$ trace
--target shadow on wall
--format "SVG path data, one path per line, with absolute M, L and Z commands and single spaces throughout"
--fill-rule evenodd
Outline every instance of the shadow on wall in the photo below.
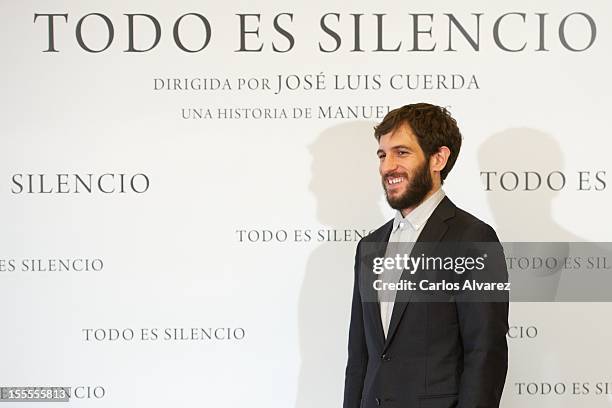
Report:
M 487 191 L 486 195 L 500 240 L 504 242 L 536 242 L 528 247 L 526 256 L 561 257 L 571 255 L 568 242 L 580 242 L 585 240 L 562 226 L 553 218 L 553 202 L 562 196 L 562 192 L 548 188 L 546 179 L 552 171 L 564 172 L 567 178 L 566 190 L 573 181 L 573 174 L 565 173 L 563 150 L 558 141 L 547 133 L 532 128 L 512 128 L 492 135 L 482 143 L 478 151 L 479 168 L 483 171 L 497 171 L 497 177 L 491 177 L 491 191 Z M 547 339 L 545 347 L 533 344 L 530 355 L 512 354 L 513 349 L 520 353 L 524 346 L 519 340 L 510 340 L 510 368 L 502 403 L 503 407 L 519 407 L 525 405 L 525 396 L 518 396 L 515 382 L 544 381 L 551 378 L 570 377 L 581 369 L 575 363 L 578 350 L 569 349 L 560 342 Z M 559 269 L 542 268 L 530 274 L 512 274 L 512 288 L 519 287 L 521 299 L 552 301 L 558 296 L 567 296 L 568 282 Z M 551 310 L 557 310 L 556 304 L 516 303 L 510 306 L 511 311 L 515 308 L 525 311 L 516 317 L 523 320 L 528 315 L 538 327 L 551 333 L 562 333 L 568 324 L 574 325 L 572 313 L 565 315 L 563 319 L 551 315 Z M 508 170 L 518 174 L 519 186 L 511 192 L 500 187 L 499 176 Z M 525 189 L 525 172 L 536 172 L 541 178 L 541 187 L 530 192 Z M 576 401 L 571 398 L 540 400 L 543 407 L 566 407 L 575 406 Z M 505 186 L 509 189 L 514 186 L 514 175 L 507 175 Z M 529 188 L 534 188 L 539 178 L 532 173 L 529 180 Z M 556 188 L 560 179 L 556 176 L 551 176 L 551 184 Z M 559 245 L 537 245 L 537 242 L 555 242 Z M 519 320 L 510 323 L 520 325 L 526 322 Z M 521 255 L 527 246 L 522 246 Z
M 479 168 L 483 171 L 496 172 L 496 175 L 491 175 L 488 182 L 483 178 L 484 188 L 491 188 L 486 194 L 500 240 L 507 243 L 520 242 L 557 242 L 557 245 L 541 245 L 533 244 L 520 246 L 520 255 L 562 258 L 569 255 L 569 243 L 584 240 L 566 229 L 553 218 L 553 202 L 563 191 L 556 191 L 563 183 L 560 174 L 564 174 L 566 189 L 574 182 L 573 174 L 567 174 L 564 170 L 564 160 L 561 147 L 556 139 L 544 132 L 529 128 L 512 128 L 494 134 L 482 143 L 478 152 Z M 525 273 L 512 273 L 512 286 L 516 289 L 512 297 L 516 300 L 553 301 L 559 293 L 561 274 L 559 268 L 548 269 L 544 266 L 529 274 Z
M 336 242 L 322 241 L 311 254 L 307 263 L 298 306 L 298 332 L 301 361 L 297 387 L 296 408 L 336 408 L 341 406 L 347 353 L 348 330 L 353 280 L 353 266 L 357 241 L 353 230 L 372 230 L 383 224 L 384 220 L 378 204 L 383 193 L 378 171 L 377 144 L 373 136 L 373 122 L 357 121 L 335 126 L 323 131 L 310 147 L 312 158 L 312 177 L 309 187 L 316 199 L 318 221 L 327 229 L 350 230 L 350 236 L 355 239 L 348 242 Z M 319 240 L 315 233 L 312 240 Z
M 511 128 L 495 134 L 482 143 L 478 152 L 479 168 L 484 171 L 497 171 L 497 177 L 491 176 L 491 191 L 487 191 L 487 198 L 501 239 L 508 242 L 513 241 L 569 242 L 578 239 L 575 235 L 562 227 L 552 217 L 552 202 L 560 193 L 547 187 L 547 178 L 552 171 L 564 171 L 564 161 L 561 148 L 557 140 L 548 134 L 531 128 Z M 516 185 L 515 181 L 518 177 L 518 186 L 511 191 L 507 191 L 500 187 L 499 179 L 502 173 L 512 171 L 518 175 L 507 174 L 504 178 L 506 188 L 511 189 Z M 533 191 L 525 191 L 525 177 L 529 178 L 529 188 L 536 187 L 539 175 L 541 187 Z M 558 174 L 550 175 L 550 184 L 556 188 L 560 183 Z M 525 172 L 533 172 L 538 174 L 525 175 Z

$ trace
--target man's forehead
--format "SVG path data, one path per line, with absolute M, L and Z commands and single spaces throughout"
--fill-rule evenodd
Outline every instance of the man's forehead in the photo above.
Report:
M 403 123 L 389 132 L 382 135 L 379 140 L 379 146 L 388 145 L 401 143 L 404 144 L 416 144 L 416 138 L 410 126 L 406 123 Z

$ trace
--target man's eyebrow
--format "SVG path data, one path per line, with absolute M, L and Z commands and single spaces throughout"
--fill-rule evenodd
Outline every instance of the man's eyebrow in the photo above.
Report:
M 413 150 L 412 148 L 406 145 L 395 145 L 391 147 L 390 146 L 389 150 L 395 150 L 404 149 L 409 151 L 412 152 Z M 384 153 L 386 152 L 382 149 L 378 149 L 377 151 L 377 155 L 381 155 L 379 154 Z

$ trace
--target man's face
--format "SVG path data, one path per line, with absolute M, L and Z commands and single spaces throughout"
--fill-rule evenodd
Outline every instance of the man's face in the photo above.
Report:
M 429 161 L 420 147 L 414 134 L 408 125 L 402 125 L 395 130 L 381 136 L 379 142 L 379 148 L 377 152 L 380 162 L 379 170 L 388 203 L 393 208 L 399 210 L 412 208 L 419 204 L 433 188 L 433 182 L 429 167 Z

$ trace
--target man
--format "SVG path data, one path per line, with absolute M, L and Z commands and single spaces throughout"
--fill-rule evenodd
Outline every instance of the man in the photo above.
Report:
M 500 247 L 496 233 L 490 226 L 454 205 L 440 188 L 456 161 L 461 145 L 461 135 L 456 123 L 445 108 L 419 102 L 390 111 L 375 129 L 383 188 L 389 205 L 398 211 L 394 218 L 359 242 L 355 262 L 355 279 L 350 326 L 344 397 L 344 408 L 368 408 L 380 406 L 411 408 L 489 408 L 498 407 L 505 381 L 507 365 L 508 298 L 501 301 L 463 301 L 459 295 L 444 302 L 420 302 L 398 297 L 369 299 L 364 277 L 372 271 L 367 252 L 374 252 L 373 256 L 394 256 L 391 243 L 400 242 L 491 242 Z M 501 251 L 494 266 L 507 275 Z

